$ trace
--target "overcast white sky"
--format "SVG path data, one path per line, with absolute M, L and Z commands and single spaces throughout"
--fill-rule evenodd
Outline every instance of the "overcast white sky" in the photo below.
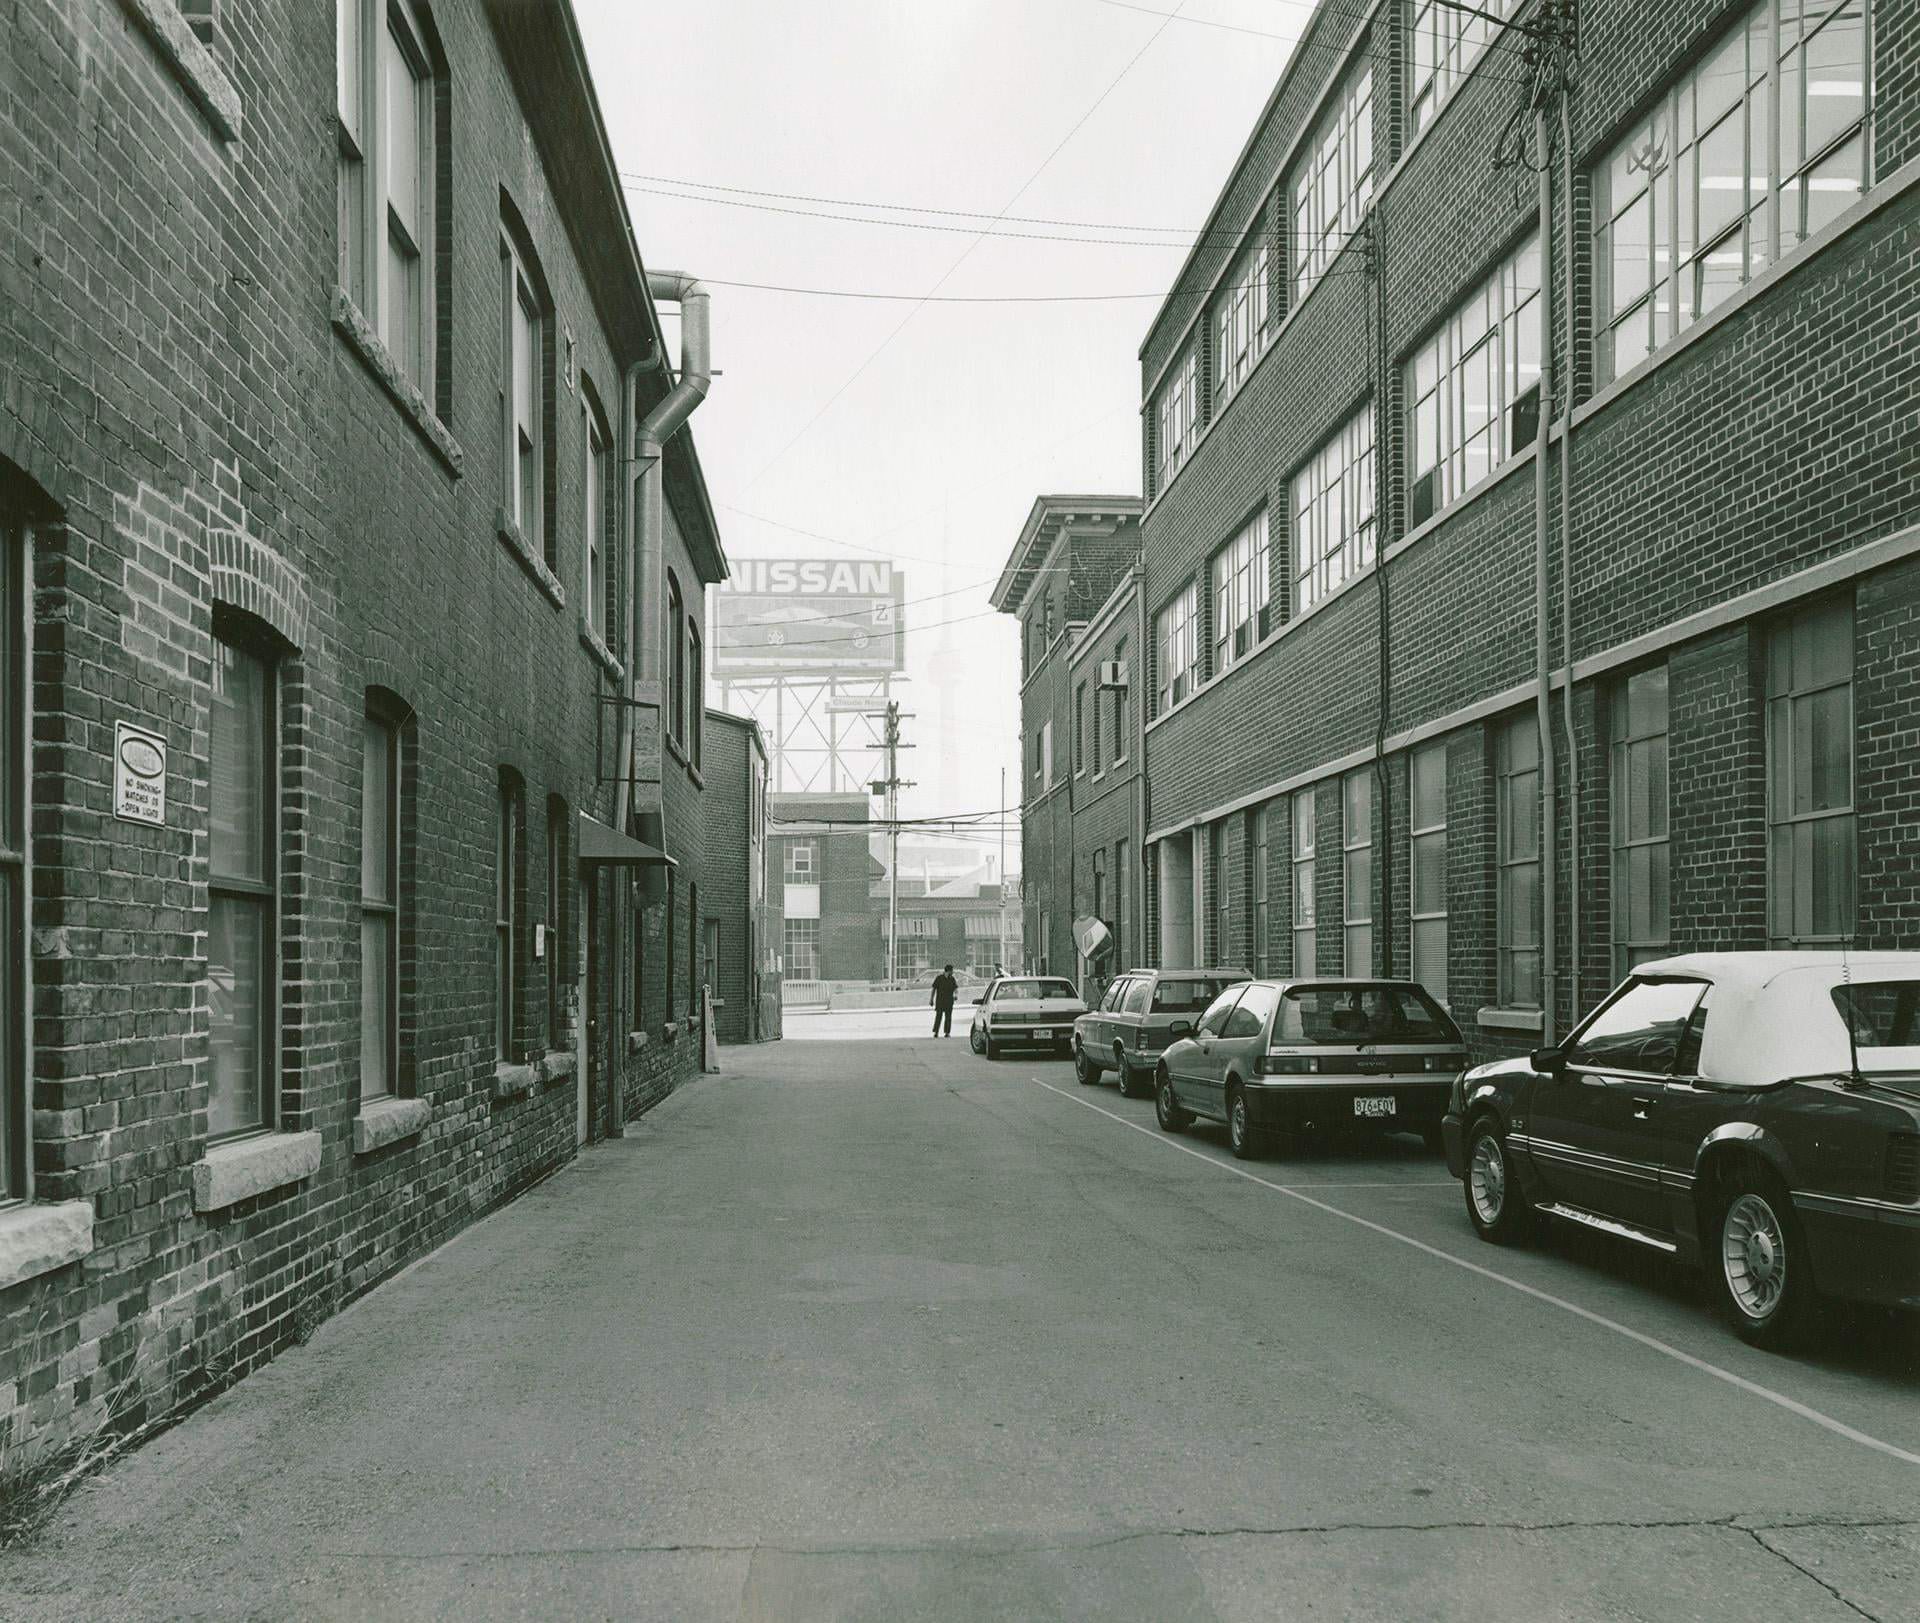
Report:
M 883 551 L 906 573 L 908 738 L 906 816 L 992 809 L 1003 765 L 1018 803 L 1018 648 L 1011 620 L 990 613 L 985 596 L 1039 492 L 1138 492 L 1138 349 L 1155 302 L 909 305 L 726 288 L 734 280 L 922 296 L 935 287 L 988 221 L 899 215 L 963 232 L 848 223 L 628 191 L 647 264 L 690 272 L 713 284 L 714 362 L 723 372 L 693 424 L 729 555 L 867 556 Z M 943 209 L 1182 229 L 1171 245 L 1115 245 L 990 238 L 975 245 L 939 290 L 946 295 L 1145 293 L 1167 288 L 1313 8 L 1303 0 L 1188 0 L 1179 20 L 1177 0 L 575 0 L 618 163 L 645 186 L 694 191 L 685 182 Z M 1021 187 L 1148 41 L 1151 45 L 1026 190 Z M 829 210 L 831 205 L 758 199 L 779 208 Z M 1049 226 L 1005 224 L 996 230 L 1047 234 Z

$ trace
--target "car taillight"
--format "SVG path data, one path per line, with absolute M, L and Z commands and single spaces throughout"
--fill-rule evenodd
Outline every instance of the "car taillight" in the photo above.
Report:
M 1311 1056 L 1269 1054 L 1260 1058 L 1256 1063 L 1256 1073 L 1263 1075 L 1300 1075 L 1313 1074 L 1318 1071 L 1318 1060 Z

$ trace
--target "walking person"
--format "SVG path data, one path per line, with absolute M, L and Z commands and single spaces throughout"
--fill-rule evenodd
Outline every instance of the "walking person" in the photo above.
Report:
M 949 962 L 932 983 L 931 1002 L 934 1010 L 933 1035 L 937 1037 L 950 1036 L 953 1011 L 959 987 L 953 973 L 953 967 Z

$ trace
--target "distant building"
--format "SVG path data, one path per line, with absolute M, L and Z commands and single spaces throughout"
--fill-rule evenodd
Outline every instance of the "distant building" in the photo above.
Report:
M 709 853 L 702 890 L 708 937 L 702 968 L 716 999 L 716 1028 L 721 1041 L 732 1043 L 765 1041 L 781 1035 L 778 961 L 782 942 L 781 916 L 767 880 L 768 756 L 757 723 L 710 707 L 706 716 L 704 781 Z
M 992 606 L 1021 620 L 1021 801 L 1024 968 L 1078 979 L 1090 970 L 1077 951 L 1072 929 L 1075 918 L 1099 915 L 1111 928 L 1114 903 L 1124 903 L 1138 891 L 1133 867 L 1141 850 L 1131 777 L 1138 770 L 1139 750 L 1123 747 L 1118 776 L 1094 768 L 1095 751 L 1110 766 L 1115 728 L 1127 734 L 1138 711 L 1133 682 L 1138 650 L 1133 577 L 1139 561 L 1139 497 L 1057 495 L 1037 498 L 991 595 Z M 1089 627 L 1095 631 L 1088 649 L 1128 665 L 1128 681 L 1102 686 L 1098 660 L 1075 659 L 1075 647 Z M 1111 970 L 1112 952 L 1099 967 Z

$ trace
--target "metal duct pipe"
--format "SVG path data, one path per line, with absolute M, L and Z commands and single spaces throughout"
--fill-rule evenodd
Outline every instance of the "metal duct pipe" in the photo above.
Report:
M 1551 707 L 1548 572 L 1548 468 L 1552 407 L 1552 182 L 1544 102 L 1536 100 L 1534 115 L 1534 150 L 1542 155 L 1538 170 L 1538 226 L 1542 268 L 1539 302 L 1541 377 L 1535 455 L 1535 591 L 1536 725 L 1540 766 L 1540 848 L 1542 1044 L 1552 1045 L 1556 1031 L 1557 971 L 1556 950 L 1556 868 L 1557 806 L 1555 745 Z
M 1569 849 L 1568 854 L 1570 1023 L 1580 1019 L 1582 948 L 1580 797 L 1580 766 L 1575 721 L 1572 622 L 1573 607 L 1572 578 L 1571 500 L 1574 392 L 1573 244 L 1575 227 L 1569 96 L 1564 85 L 1559 100 L 1564 231 L 1562 250 L 1563 375 L 1560 393 L 1561 417 L 1560 497 L 1561 644 L 1563 725 L 1568 744 Z
M 626 689 L 617 754 L 620 772 L 616 803 L 616 826 L 627 832 L 635 764 L 634 707 L 644 694 L 661 712 L 662 583 L 665 575 L 661 560 L 665 520 L 662 456 L 666 444 L 707 395 L 711 380 L 709 293 L 699 281 L 679 271 L 649 271 L 648 290 L 656 300 L 680 304 L 682 315 L 681 360 L 678 380 L 634 429 L 634 449 L 638 487 L 634 518 L 634 637 L 629 652 Z M 664 849 L 663 830 L 655 826 L 641 832 Z

